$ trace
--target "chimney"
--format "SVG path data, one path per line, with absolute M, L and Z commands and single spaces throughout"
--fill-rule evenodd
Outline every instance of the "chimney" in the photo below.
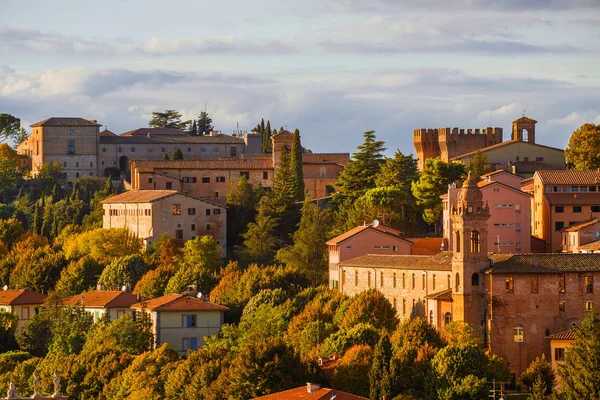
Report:
M 96 290 L 101 291 L 105 290 L 104 289 L 104 285 L 102 284 L 97 284 Z
M 318 384 L 307 382 L 307 392 L 310 393 L 320 390 L 321 386 Z

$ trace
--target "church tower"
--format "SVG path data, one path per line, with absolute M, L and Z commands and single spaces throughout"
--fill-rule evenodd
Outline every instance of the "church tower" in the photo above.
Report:
M 453 320 L 463 321 L 472 325 L 475 333 L 483 335 L 486 317 L 485 313 L 486 303 L 483 274 L 482 270 L 489 266 L 489 262 L 487 250 L 487 222 L 490 216 L 488 203 L 483 204 L 483 194 L 469 171 L 468 177 L 464 183 L 457 197 L 456 203 L 452 205 L 450 211 L 454 237 L 452 267 L 453 282 L 452 293 L 452 312 Z
M 271 137 L 272 143 L 273 168 L 276 169 L 279 163 L 280 157 L 281 159 L 281 154 L 284 148 L 289 152 L 291 152 L 293 141 L 294 134 L 286 130 L 283 130 L 276 134 Z
M 523 116 L 512 122 L 512 131 L 511 140 L 516 140 L 525 141 L 531 143 L 535 143 L 535 126 L 537 121 L 527 117 Z

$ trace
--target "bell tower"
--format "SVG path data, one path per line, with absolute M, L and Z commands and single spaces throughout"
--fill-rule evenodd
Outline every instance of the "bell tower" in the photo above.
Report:
M 516 140 L 525 141 L 531 143 L 535 143 L 535 129 L 536 121 L 527 117 L 523 116 L 519 118 L 512 122 L 512 131 L 511 140 Z
M 489 266 L 489 262 L 487 250 L 487 222 L 490 216 L 488 203 L 483 204 L 483 194 L 469 171 L 468 177 L 458 194 L 456 203 L 451 206 L 450 214 L 453 230 L 453 246 L 452 273 L 453 277 L 452 296 L 453 301 L 452 306 L 453 320 L 463 321 L 472 325 L 475 333 L 482 335 L 485 327 L 485 314 L 486 304 L 483 274 L 482 270 Z

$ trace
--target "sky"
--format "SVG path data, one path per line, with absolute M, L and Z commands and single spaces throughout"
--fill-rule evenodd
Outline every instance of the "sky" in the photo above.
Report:
M 377 138 L 386 142 L 388 156 L 397 150 L 413 154 L 412 129 L 441 127 L 482 128 L 490 125 L 504 128 L 504 140 L 510 139 L 511 121 L 524 114 L 537 121 L 536 142 L 564 149 L 572 132 L 583 123 L 600 123 L 600 0 L 293 0 L 215 1 L 196 0 L 158 1 L 105 0 L 101 2 L 0 0 L 0 112 L 19 116 L 25 126 L 53 116 L 94 118 L 116 134 L 146 126 L 152 112 L 176 108 L 186 120 L 194 118 L 206 107 L 217 129 L 229 134 L 236 128 L 251 130 L 263 118 L 274 126 L 300 130 L 304 146 L 316 152 L 354 152 L 365 131 L 375 130 Z

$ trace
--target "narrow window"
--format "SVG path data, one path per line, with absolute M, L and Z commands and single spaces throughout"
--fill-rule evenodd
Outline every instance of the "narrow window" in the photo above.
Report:
M 194 208 L 188 208 L 188 215 L 195 215 L 196 213 L 196 209 Z
M 396 274 L 394 271 L 393 276 L 393 288 L 396 288 Z
M 405 289 L 406 289 L 406 276 L 404 272 L 402 275 L 402 288 Z
M 436 291 L 436 276 L 437 275 L 433 274 L 432 281 L 432 290 Z
M 412 275 L 412 288 L 415 289 L 416 289 L 416 277 L 414 273 Z
M 209 231 L 211 230 L 211 224 L 206 224 L 206 230 Z
M 403 304 L 403 316 L 407 315 L 406 314 L 406 299 L 404 299 L 402 300 Z
M 566 276 L 563 275 L 559 276 L 558 286 L 558 290 L 560 294 L 562 294 L 566 293 L 566 282 L 565 277 Z
M 263 171 L 263 179 L 266 179 L 264 180 L 268 179 L 268 171 Z
M 456 252 L 459 253 L 460 253 L 460 232 L 458 231 L 456 231 L 456 237 L 455 242 Z
M 451 275 L 447 275 L 447 289 L 451 289 Z
M 586 312 L 588 312 L 593 311 L 594 307 L 593 306 L 593 301 L 586 301 L 585 304 L 586 308 Z
M 460 287 L 460 276 L 458 272 L 457 272 L 455 276 L 455 292 L 458 292 Z
M 472 276 L 472 286 L 479 286 L 479 274 L 477 273 L 473 273 Z
M 355 286 L 359 285 L 358 284 L 358 270 L 355 270 Z
M 523 342 L 523 338 L 524 334 L 523 327 L 521 324 L 517 324 L 514 328 L 513 333 L 514 338 L 514 342 Z
M 506 277 L 505 281 L 506 293 L 510 293 L 510 294 L 514 293 L 514 277 L 510 276 L 508 277 Z
M 202 177 L 202 183 L 210 183 L 210 177 Z
M 479 232 L 475 230 L 471 232 L 471 252 L 475 253 L 479 253 L 480 251 L 480 241 Z
M 445 313 L 445 318 L 444 316 L 445 323 L 446 325 L 450 323 L 451 321 L 452 323 L 452 314 L 450 312 L 446 312 L 448 313 Z
M 211 214 L 211 209 L 206 209 L 205 211 L 205 215 L 210 216 Z
M 539 291 L 538 284 L 538 276 L 531 276 L 530 279 L 531 290 L 531 294 L 538 294 L 538 289 Z
M 585 292 L 588 293 L 593 293 L 593 276 L 586 276 L 585 279 Z
M 565 355 L 565 348 L 555 348 L 555 354 L 554 352 L 555 361 L 564 361 Z
M 368 286 L 370 289 L 371 285 L 371 273 L 372 272 L 368 271 Z
M 425 290 L 426 288 L 426 275 L 424 272 L 422 275 L 422 289 Z
M 560 313 L 564 313 L 566 309 L 566 302 L 564 301 L 560 301 L 559 304 L 559 311 Z
M 165 186 L 167 190 L 171 190 L 172 188 L 172 182 L 166 182 Z
M 383 287 L 384 285 L 384 275 L 382 270 L 380 273 L 380 287 Z

